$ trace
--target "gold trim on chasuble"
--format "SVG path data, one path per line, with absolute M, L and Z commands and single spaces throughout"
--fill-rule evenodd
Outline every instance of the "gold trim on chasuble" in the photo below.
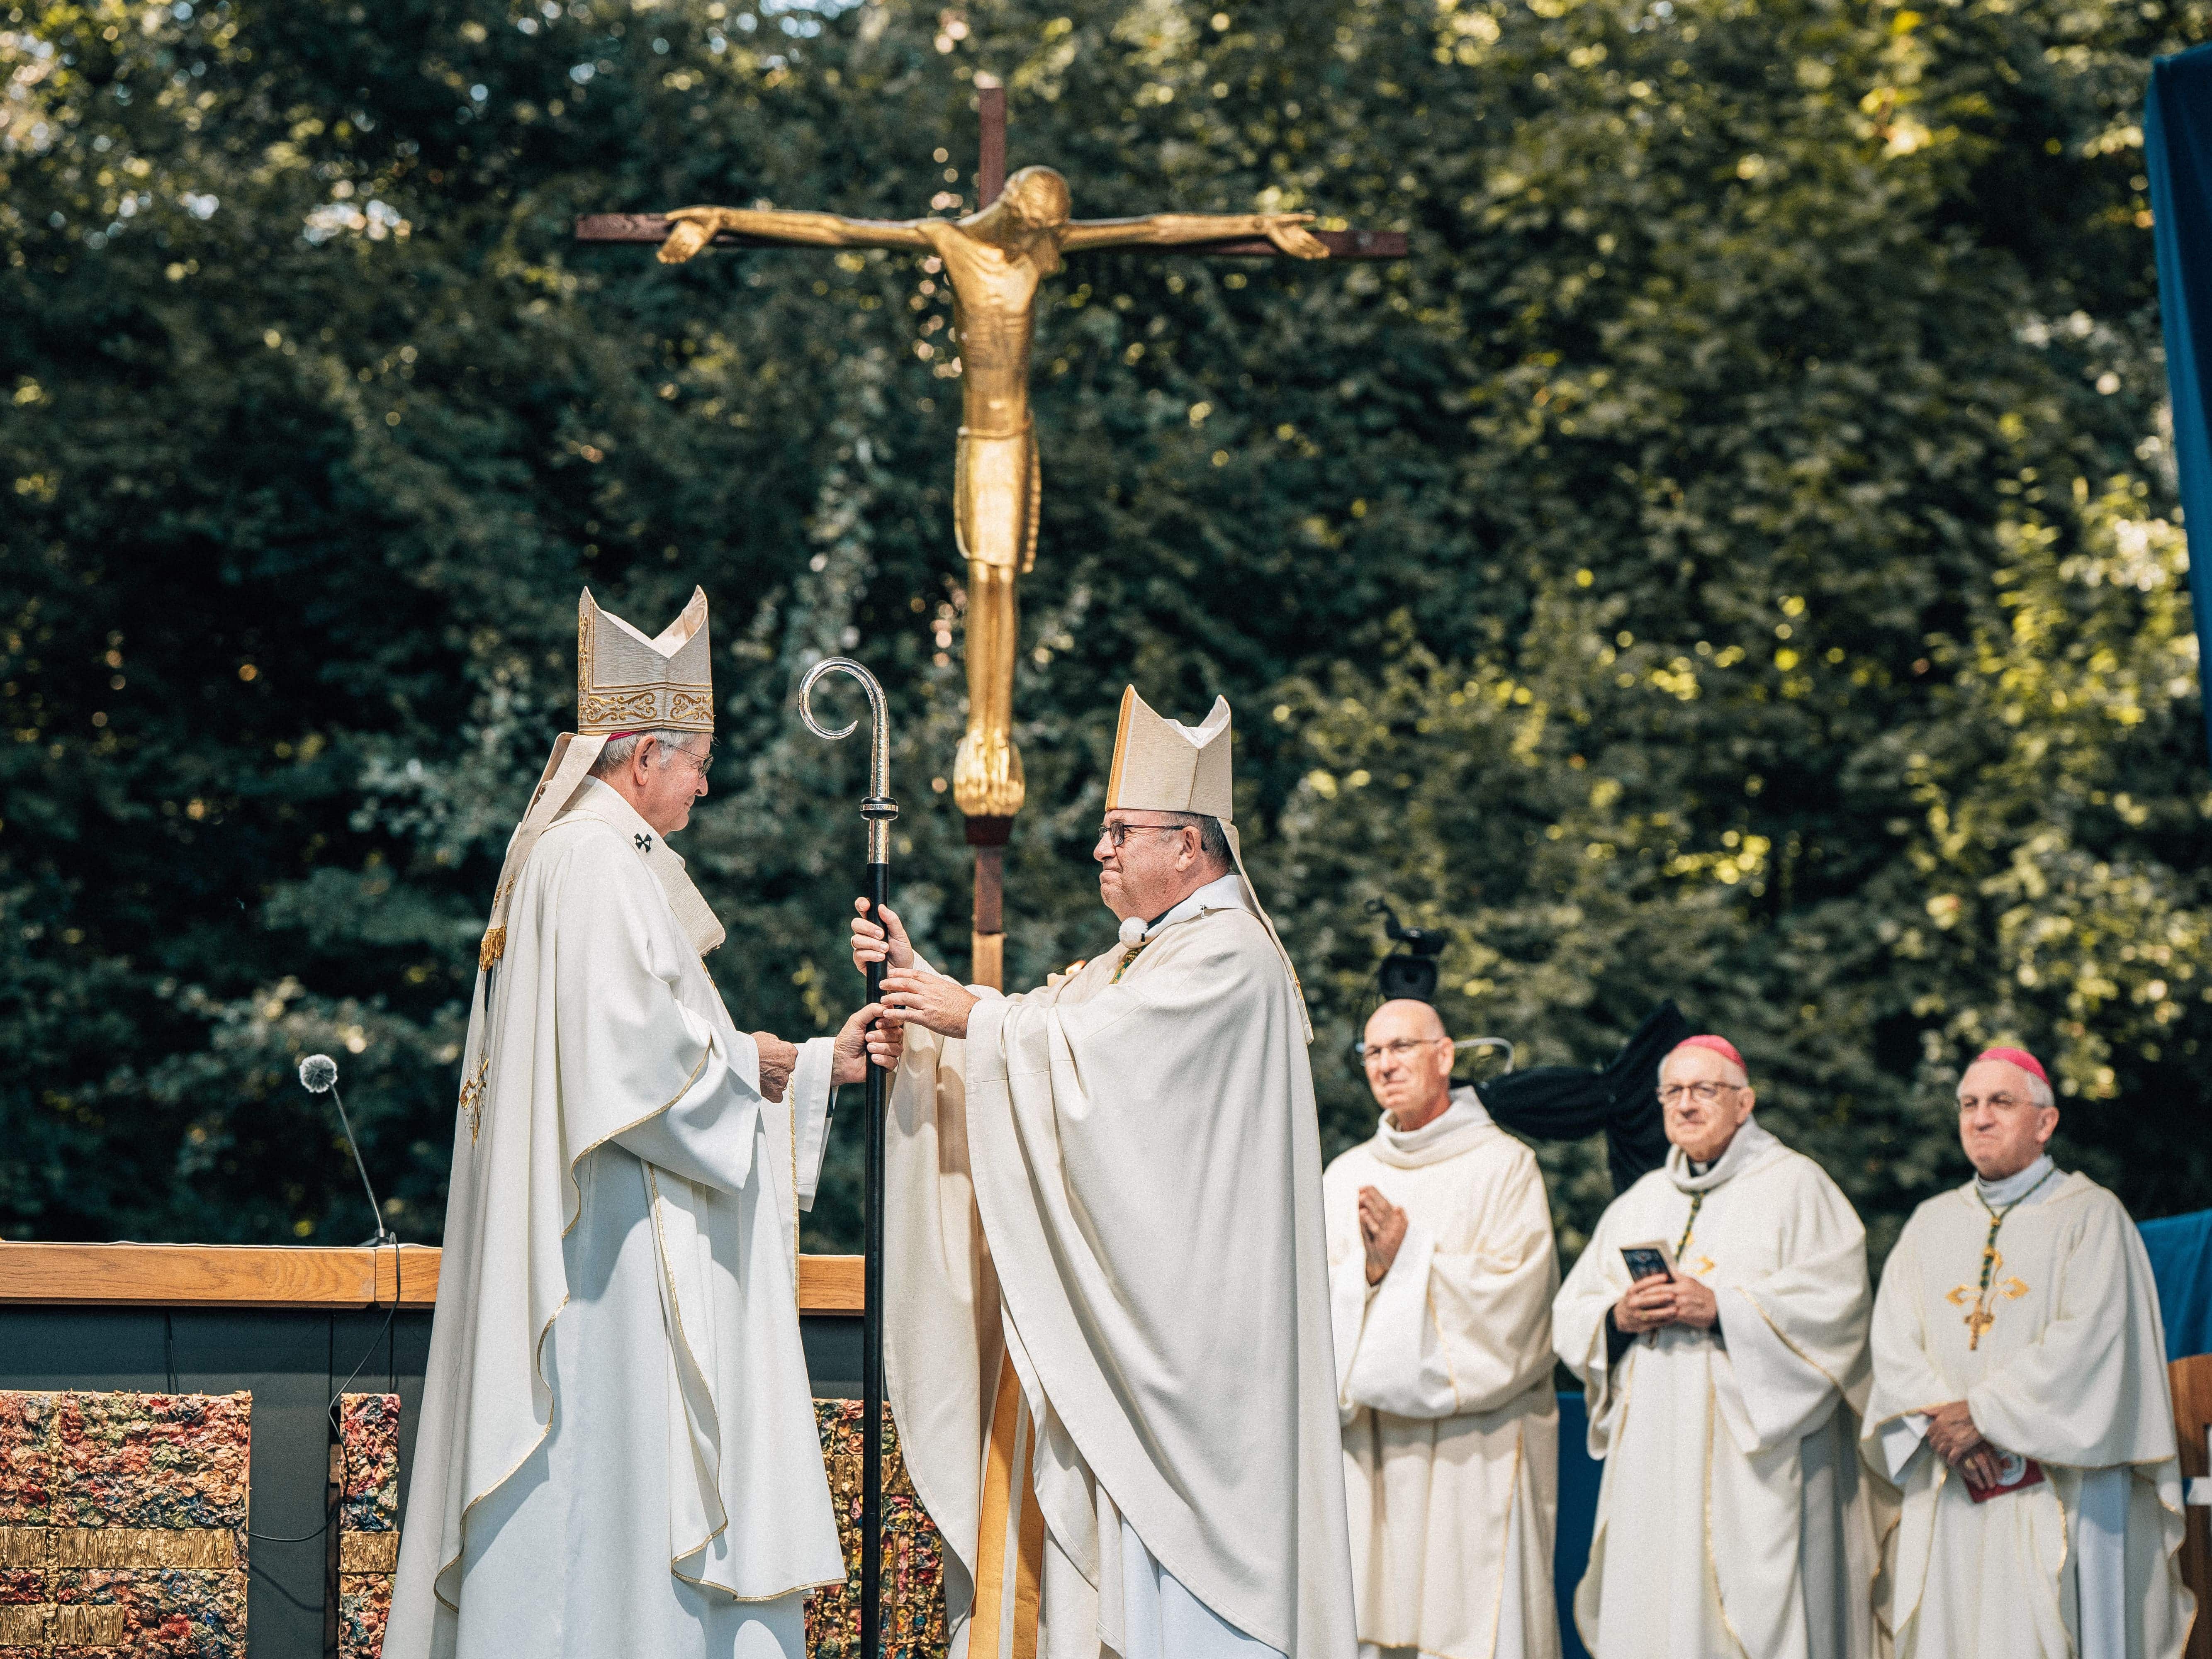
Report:
M 1716 1436 L 1717 1431 L 1717 1395 L 1709 1375 L 1707 1384 L 1708 1407 L 1704 1480 L 1704 1528 L 1707 1571 L 1716 1608 L 1719 1611 L 1723 1626 L 1742 1659 L 1751 1659 L 1750 1653 L 1729 1614 L 1720 1582 L 1712 1521 L 1712 1497 Z
M 1002 1356 L 986 1454 L 976 1558 L 976 1578 L 968 1649 L 969 1659 L 1036 1659 L 1044 1522 L 1034 1488 L 1033 1463 L 1035 1430 L 1012 1359 Z

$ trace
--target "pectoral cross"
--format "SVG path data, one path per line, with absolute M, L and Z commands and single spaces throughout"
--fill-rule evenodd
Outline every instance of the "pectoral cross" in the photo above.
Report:
M 1060 270 L 1063 255 L 1092 249 L 1145 246 L 1213 257 L 1384 259 L 1406 256 L 1405 233 L 1312 229 L 1313 213 L 1212 215 L 1164 213 L 1121 220 L 1073 220 L 1068 183 L 1050 167 L 1026 167 L 1009 178 L 1006 170 L 1006 92 L 995 77 L 975 76 L 981 133 L 977 211 L 962 219 L 860 220 L 819 211 L 691 207 L 668 215 L 610 214 L 579 219 L 574 234 L 583 241 L 662 244 L 661 260 L 681 263 L 708 246 L 897 248 L 932 256 L 926 270 L 940 273 L 953 294 L 956 355 L 936 365 L 939 374 L 961 381 L 963 409 L 954 472 L 953 529 L 967 573 L 964 656 L 969 693 L 968 724 L 952 767 L 952 791 L 976 860 L 970 981 L 999 986 L 1003 977 L 1002 860 L 1009 829 L 1025 797 L 1023 768 L 1010 728 L 1018 639 L 1017 584 L 1035 563 L 1042 475 L 1030 411 L 1029 378 L 1039 283 Z M 932 356 L 951 346 L 921 340 L 917 353 Z

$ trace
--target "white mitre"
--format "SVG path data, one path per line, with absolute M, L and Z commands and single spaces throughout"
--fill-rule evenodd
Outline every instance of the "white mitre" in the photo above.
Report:
M 1308 1042 L 1313 1034 L 1297 972 L 1243 866 L 1239 835 L 1234 824 L 1231 705 L 1218 696 L 1205 720 L 1194 728 L 1159 715 L 1129 686 L 1124 690 L 1104 809 L 1192 813 L 1212 817 L 1221 823 L 1247 905 L 1267 930 L 1291 978 Z
M 540 835 L 567 809 L 611 738 L 636 732 L 673 730 L 713 734 L 714 710 L 707 595 L 697 586 L 678 617 L 652 640 L 623 619 L 599 607 L 587 587 L 579 598 L 577 730 L 560 734 L 507 853 L 479 954 L 479 969 L 488 972 L 505 951 L 507 905 L 516 882 Z M 723 931 L 702 902 L 680 917 L 703 955 L 722 942 Z

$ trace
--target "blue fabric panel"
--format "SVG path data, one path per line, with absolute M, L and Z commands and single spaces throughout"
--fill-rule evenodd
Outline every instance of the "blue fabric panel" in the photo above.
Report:
M 2190 578 L 2203 665 L 2212 660 L 2212 437 L 2204 397 L 2212 382 L 2212 46 L 2202 46 L 2154 62 L 2143 129 L 2179 489 L 2190 551 Z M 2212 724 L 2212 697 L 2204 698 L 2204 716 Z
M 2169 1361 L 2212 1352 L 2212 1209 L 2142 1223 L 2139 1229 L 2148 1254 L 2156 1285 Z
M 1559 1395 L 1559 1487 L 1554 1577 L 1563 1659 L 1590 1659 L 1576 1631 L 1572 1613 L 1573 1595 L 1587 1565 L 1603 1466 L 1588 1455 L 1588 1424 L 1584 1397 L 1580 1392 Z

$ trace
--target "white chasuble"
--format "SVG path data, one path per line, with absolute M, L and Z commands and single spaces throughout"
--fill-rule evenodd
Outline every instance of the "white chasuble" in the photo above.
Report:
M 963 1042 L 943 1042 L 911 1025 L 891 1103 L 886 1217 L 886 1377 L 908 1473 L 945 1541 L 945 1588 L 956 1654 L 975 1659 L 1122 1656 L 1122 1659 L 1351 1659 L 1355 1646 L 1329 1328 L 1316 1121 L 1298 995 L 1269 931 L 1244 907 L 1233 875 L 1200 890 L 1153 925 L 1140 948 L 1118 947 L 1042 988 L 978 1004 Z
M 1715 1164 L 1695 1175 L 1680 1149 L 1609 1206 L 1553 1305 L 1556 1351 L 1586 1384 L 1589 1453 L 1605 1463 L 1588 1570 L 1575 1595 L 1575 1620 L 1586 1646 L 1610 1659 L 1864 1659 L 1873 1648 L 1869 1586 L 1876 1552 L 1870 1495 L 1852 1449 L 1869 1382 L 1866 1336 L 1870 1300 L 1863 1230 L 1850 1203 L 1820 1168 L 1747 1120 Z M 1610 1329 L 1607 1315 L 1631 1284 L 1620 1249 L 1656 1240 L 1674 1248 L 1679 1270 L 1715 1290 L 1721 1319 L 1714 1332 L 1675 1325 L 1627 1340 Z
M 757 1047 L 734 1027 L 697 952 L 710 917 L 676 857 L 616 791 L 589 780 L 531 851 L 509 902 L 505 957 L 477 983 L 420 1430 L 385 1651 L 388 1659 L 765 1659 L 802 1656 L 804 1592 L 845 1578 L 800 1346 L 795 1295 L 797 1205 L 812 1186 L 831 1068 L 828 1039 L 806 1043 L 783 1105 L 760 1094 Z
M 1558 1404 L 1553 1384 L 1551 1304 L 1559 1282 L 1553 1230 L 1542 1177 L 1532 1152 L 1494 1124 L 1471 1088 L 1461 1088 L 1435 1121 L 1403 1133 L 1385 1119 L 1374 1138 L 1332 1162 L 1323 1182 L 1346 1496 L 1361 1650 L 1485 1659 L 1554 1659 L 1559 1648 L 1552 1576 L 1557 1504 Z M 1358 1193 L 1370 1185 L 1407 1213 L 1407 1231 L 1387 1273 L 1370 1288 L 1358 1222 Z
M 2002 1220 L 1991 1252 L 1990 1214 L 1972 1183 L 1921 1204 L 1886 1263 L 1873 1323 L 1875 1384 L 1863 1449 L 1868 1462 L 1902 1486 L 1903 1512 L 1886 1554 L 1879 1609 L 1902 1659 L 2168 1659 L 2183 1650 L 2195 1601 L 2179 1578 L 2184 1526 L 2177 1448 L 2158 1302 L 2141 1237 L 2117 1197 L 2087 1176 L 2043 1169 L 2039 1188 L 2022 1194 L 1995 1189 Z M 1925 1411 L 1960 1399 L 1993 1447 L 2039 1465 L 2043 1479 L 1975 1504 L 1960 1474 L 1924 1443 Z

